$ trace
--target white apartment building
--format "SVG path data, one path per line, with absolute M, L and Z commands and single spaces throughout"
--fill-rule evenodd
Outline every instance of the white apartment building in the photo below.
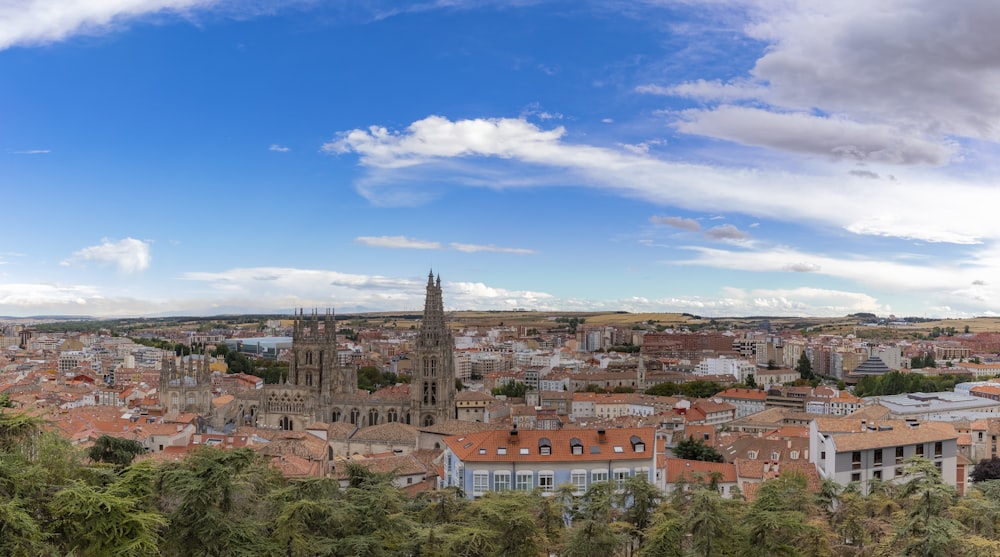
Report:
M 694 370 L 694 374 L 702 376 L 709 375 L 732 375 L 737 378 L 738 382 L 745 382 L 749 374 L 757 374 L 757 366 L 750 361 L 746 360 L 730 358 L 706 358 L 701 361 Z
M 937 466 L 945 483 L 955 488 L 957 481 L 957 433 L 952 425 L 941 422 L 922 422 L 914 420 L 896 420 L 874 421 L 843 418 L 813 420 L 810 424 L 810 460 L 816 467 L 821 478 L 833 480 L 843 486 L 853 483 L 859 484 L 864 492 L 871 480 L 892 481 L 906 481 L 903 471 L 906 459 L 915 456 L 927 458 Z

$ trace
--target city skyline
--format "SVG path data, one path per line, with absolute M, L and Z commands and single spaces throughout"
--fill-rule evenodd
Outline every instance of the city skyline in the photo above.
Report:
M 809 1 L 489 2 L 454 0 L 421 3 L 288 1 L 263 3 L 199 0 L 96 1 L 0 0 L 0 178 L 6 233 L 0 243 L 0 316 L 69 315 L 104 317 L 290 312 L 295 307 L 334 307 L 340 313 L 420 309 L 428 270 L 440 275 L 447 310 L 686 312 L 704 316 L 838 316 L 858 312 L 947 318 L 1000 315 L 1000 229 L 993 224 L 1000 113 L 1000 69 L 993 49 L 1000 7 L 990 2 L 944 4 L 923 0 L 825 3 Z

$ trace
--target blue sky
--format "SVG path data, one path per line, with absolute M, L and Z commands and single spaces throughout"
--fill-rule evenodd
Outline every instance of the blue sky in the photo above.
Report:
M 4 234 L 0 238 L 0 316 L 59 314 L 101 316 L 290 312 L 297 307 L 335 307 L 338 312 L 419 310 L 428 269 L 441 274 L 448 309 L 492 309 L 674 311 L 710 316 L 886 314 L 949 317 L 1000 314 L 997 142 L 1000 137 L 1000 6 L 994 2 L 745 0 L 351 2 L 186 0 L 0 0 L 0 189 Z

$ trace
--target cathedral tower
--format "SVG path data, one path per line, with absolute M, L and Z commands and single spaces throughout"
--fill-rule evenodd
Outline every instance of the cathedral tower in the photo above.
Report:
M 176 358 L 171 352 L 165 352 L 161 362 L 159 394 L 161 406 L 169 413 L 192 412 L 201 415 L 206 415 L 210 412 L 213 393 L 212 386 L 210 364 L 210 356 L 203 354 L 199 357 L 194 354 L 187 356 L 185 360 L 182 356 L 179 367 Z
M 309 388 L 313 394 L 322 397 L 335 393 L 354 393 L 357 385 L 356 371 L 337 368 L 336 320 L 332 311 L 328 309 L 321 321 L 319 314 L 315 310 L 310 317 L 305 317 L 303 310 L 298 310 L 293 325 L 293 352 L 287 382 L 292 385 Z
M 455 371 L 452 336 L 445 323 L 440 276 L 435 279 L 432 271 L 428 276 L 424 313 L 416 344 L 416 360 L 413 367 L 411 389 L 411 410 L 415 426 L 424 427 L 455 417 Z

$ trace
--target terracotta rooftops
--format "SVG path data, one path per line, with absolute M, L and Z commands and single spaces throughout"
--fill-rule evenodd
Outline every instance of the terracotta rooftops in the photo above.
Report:
M 905 425 L 896 425 L 900 422 L 894 422 L 890 429 L 851 433 L 838 433 L 831 436 L 838 452 L 853 451 L 940 441 L 957 440 L 958 435 L 952 425 L 942 422 L 920 422 L 917 426 Z
M 708 482 L 712 480 L 713 475 L 718 474 L 718 481 L 722 483 L 733 483 L 737 482 L 736 466 L 731 463 L 720 463 L 672 458 L 665 459 L 666 479 L 667 483 L 677 483 L 681 482 L 692 483 L 701 481 Z
M 352 441 L 397 442 L 415 444 L 417 436 L 417 428 L 408 424 L 397 422 L 391 422 L 363 428 L 350 437 Z
M 482 462 L 509 462 L 513 461 L 532 462 L 631 460 L 638 459 L 652 459 L 654 427 L 636 428 L 583 429 L 569 430 L 498 430 L 471 434 L 464 436 L 453 436 L 443 439 L 449 448 L 461 461 Z

